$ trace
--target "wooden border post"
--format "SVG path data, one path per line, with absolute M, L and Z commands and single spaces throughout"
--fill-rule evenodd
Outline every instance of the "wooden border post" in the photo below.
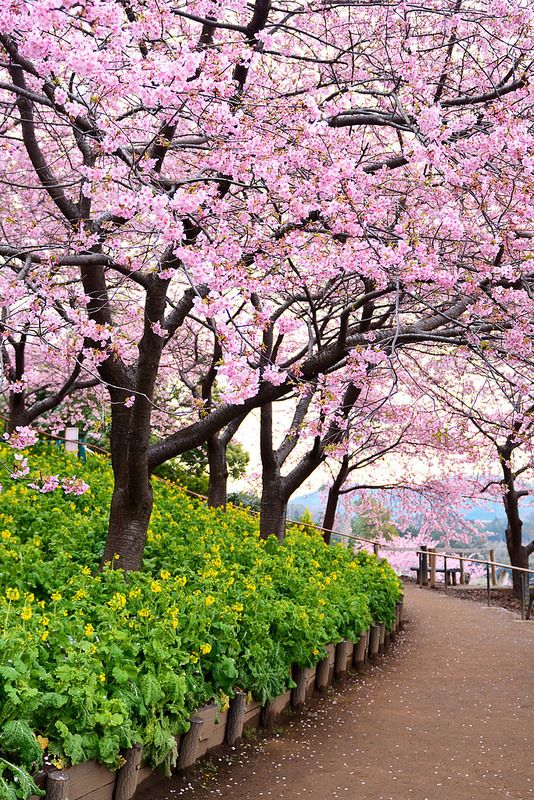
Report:
M 182 736 L 180 749 L 177 764 L 177 769 L 182 770 L 191 767 L 196 762 L 200 732 L 204 722 L 203 718 L 199 716 L 193 716 L 190 720 L 190 726 L 189 731 Z
M 296 709 L 303 707 L 306 701 L 307 685 L 307 669 L 294 664 L 293 669 L 293 679 L 297 685 L 291 691 L 291 706 Z
M 136 744 L 125 754 L 125 762 L 117 773 L 116 778 L 113 800 L 132 800 L 135 794 L 137 787 L 142 754 L 142 745 Z
M 365 662 L 366 650 L 368 642 L 368 638 L 369 632 L 367 631 L 362 632 L 358 641 L 355 645 L 353 653 L 353 664 L 355 668 L 359 671 L 363 669 Z
M 243 731 L 245 709 L 247 701 L 247 694 L 242 691 L 237 691 L 230 702 L 226 725 L 225 739 L 227 744 L 233 746 L 241 739 Z
M 380 641 L 380 624 L 372 624 L 370 629 L 369 648 L 369 658 L 371 659 L 375 658 L 379 651 Z
M 375 542 L 373 545 L 373 551 L 375 556 L 378 557 L 379 555 L 379 543 Z
M 465 585 L 466 581 L 465 580 L 465 575 L 464 562 L 462 558 L 464 554 L 463 552 L 458 553 L 460 557 L 459 561 L 460 575 L 460 585 Z
M 69 787 L 70 775 L 64 771 L 53 771 L 48 774 L 47 779 L 47 783 L 46 800 L 69 800 Z
M 493 587 L 497 587 L 497 582 L 495 562 L 495 550 L 490 548 L 489 555 L 489 560 L 492 562 L 491 567 L 491 583 Z
M 380 631 L 379 634 L 379 652 L 381 653 L 384 651 L 385 647 L 385 640 L 386 628 L 384 623 L 380 623 L 379 626 Z
M 328 655 L 326 658 L 318 662 L 316 666 L 316 686 L 319 692 L 324 692 L 329 685 L 330 665 L 330 659 Z

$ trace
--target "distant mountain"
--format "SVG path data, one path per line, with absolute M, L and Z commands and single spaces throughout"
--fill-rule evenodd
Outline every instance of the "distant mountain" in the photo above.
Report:
M 481 523 L 481 530 L 503 534 L 506 526 L 506 518 L 503 506 L 497 501 L 490 502 L 474 506 L 463 511 L 462 516 L 468 521 Z M 327 490 L 320 490 L 313 492 L 296 496 L 289 501 L 288 510 L 288 518 L 297 520 L 307 508 L 316 523 L 320 524 L 323 518 L 327 495 Z M 531 500 L 530 505 L 524 502 L 521 507 L 521 514 L 526 530 L 534 529 L 534 504 Z M 391 517 L 395 522 L 395 510 L 391 508 Z

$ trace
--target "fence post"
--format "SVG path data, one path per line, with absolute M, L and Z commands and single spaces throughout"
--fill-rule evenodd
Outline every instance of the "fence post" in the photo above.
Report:
M 436 581 L 436 553 L 433 548 L 430 552 L 430 587 L 435 589 Z
M 373 550 L 374 554 L 378 559 L 379 553 L 379 544 L 375 542 L 373 545 Z
M 496 568 L 494 563 L 491 563 L 491 584 L 493 587 L 497 586 Z M 494 549 L 490 549 L 489 553 L 490 557 L 490 561 L 495 562 L 495 553 Z
M 428 550 L 427 546 L 422 545 L 421 548 L 421 586 L 428 586 Z
M 465 577 L 464 562 L 462 559 L 464 553 L 462 552 L 459 553 L 460 558 L 459 562 L 460 574 L 460 585 L 465 585 Z
M 447 565 L 447 558 L 448 557 L 444 556 L 444 586 L 446 590 L 448 588 L 448 584 Z
M 525 618 L 525 588 L 526 578 L 528 581 L 528 573 L 520 573 L 520 593 L 521 619 L 524 620 Z
M 65 429 L 65 437 L 64 448 L 66 452 L 70 452 L 78 455 L 79 445 L 79 432 L 78 427 L 72 426 Z
M 486 564 L 486 576 L 487 598 L 487 605 L 490 606 L 491 604 L 491 595 L 490 574 L 490 568 L 489 564 Z

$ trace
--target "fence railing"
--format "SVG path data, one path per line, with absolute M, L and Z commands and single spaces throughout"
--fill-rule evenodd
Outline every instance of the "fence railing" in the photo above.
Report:
M 436 565 L 438 557 L 443 559 L 444 585 L 446 589 L 449 584 L 448 579 L 448 569 L 451 573 L 453 568 L 448 567 L 446 563 L 453 561 L 459 561 L 460 578 L 464 572 L 464 563 L 471 563 L 485 566 L 487 606 L 491 606 L 491 588 L 496 586 L 495 572 L 497 567 L 519 575 L 519 598 L 521 619 L 529 619 L 534 598 L 534 587 L 530 587 L 530 575 L 534 575 L 534 570 L 514 566 L 497 561 L 465 556 L 455 553 L 440 551 L 423 546 L 416 551 L 419 562 L 417 569 L 417 581 L 422 586 L 435 587 Z

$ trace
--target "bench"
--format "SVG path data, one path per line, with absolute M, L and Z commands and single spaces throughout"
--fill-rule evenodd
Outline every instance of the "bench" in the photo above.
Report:
M 456 586 L 458 583 L 457 578 L 457 574 L 463 571 L 457 567 L 446 568 L 448 569 L 440 568 L 435 568 L 436 573 L 446 573 L 445 585 L 452 585 Z M 419 567 L 411 567 L 410 570 L 416 572 L 416 579 L 419 584 L 420 582 L 420 572 Z M 469 573 L 464 573 L 466 584 L 469 579 Z M 431 571 L 429 567 L 427 571 L 429 579 Z

